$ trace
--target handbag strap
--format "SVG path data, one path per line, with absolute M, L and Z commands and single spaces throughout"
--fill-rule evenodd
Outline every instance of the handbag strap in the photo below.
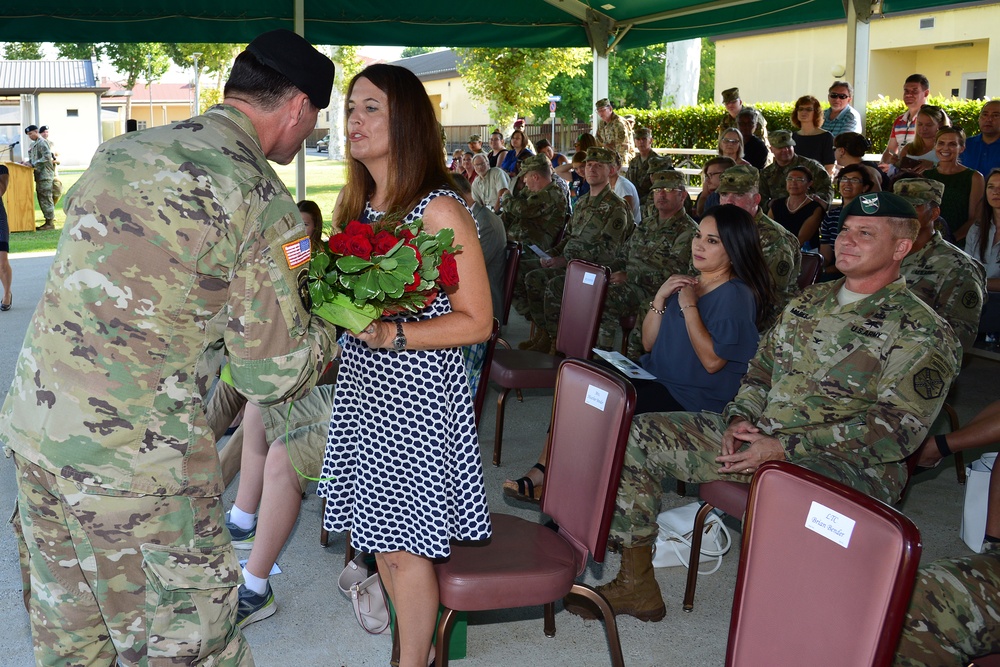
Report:
M 700 555 L 696 564 L 699 574 L 712 574 L 720 569 L 723 555 L 728 552 L 731 546 L 731 534 L 718 516 L 711 516 L 704 526 L 706 534 L 718 527 L 718 533 L 724 536 L 724 543 L 720 545 L 720 539 L 716 540 L 717 548 L 711 549 L 705 546 L 704 535 L 702 543 L 701 555 L 709 556 L 715 559 L 714 565 L 708 570 L 700 570 Z M 668 534 L 669 538 L 668 542 L 682 564 L 689 568 L 691 567 L 690 559 L 694 558 L 692 552 L 690 539 L 671 530 Z M 679 544 L 687 545 L 689 558 L 686 560 L 680 549 Z
M 360 626 L 370 634 L 381 634 L 389 627 L 389 614 L 385 597 L 378 574 L 376 573 L 362 582 L 353 584 L 349 590 L 356 618 Z

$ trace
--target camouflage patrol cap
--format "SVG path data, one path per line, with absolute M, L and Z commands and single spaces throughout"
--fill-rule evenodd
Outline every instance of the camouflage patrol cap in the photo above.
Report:
M 651 189 L 682 190 L 686 189 L 683 173 L 673 170 L 665 170 L 654 173 L 650 176 L 651 182 Z
M 881 191 L 861 194 L 843 208 L 841 220 L 846 220 L 849 216 L 870 217 L 891 217 L 916 219 L 918 215 L 909 201 L 901 196 L 890 192 Z
M 606 148 L 594 146 L 587 149 L 586 162 L 594 162 L 612 164 L 616 163 L 614 151 Z
M 740 93 L 738 87 L 734 87 L 721 92 L 723 103 L 733 102 L 740 99 Z
M 480 135 L 478 134 L 473 134 L 468 137 L 467 143 L 481 143 L 482 139 Z
M 647 127 L 639 127 L 635 132 L 635 138 L 651 138 L 652 134 L 651 129 Z
M 329 58 L 317 50 L 304 38 L 289 30 L 279 29 L 261 34 L 247 46 L 246 51 L 253 55 L 258 61 L 276 71 L 308 96 L 313 105 L 320 110 L 329 106 L 335 71 L 335 66 Z
M 759 179 L 759 173 L 757 169 L 749 165 L 738 165 L 728 169 L 720 176 L 720 184 L 716 191 L 720 194 L 745 194 L 758 187 Z
M 771 147 L 777 149 L 789 147 L 794 147 L 796 144 L 791 132 L 787 130 L 777 130 L 768 134 L 768 139 Z
M 927 203 L 941 204 L 946 186 L 939 181 L 925 178 L 906 178 L 896 181 L 893 187 L 893 192 L 915 206 Z
M 612 106 L 608 98 L 602 98 L 595 103 L 595 109 L 599 109 Z
M 551 169 L 551 163 L 548 157 L 542 154 L 535 154 L 523 160 L 520 167 L 519 176 L 532 171 L 546 171 L 546 168 Z
M 651 173 L 668 169 L 673 167 L 671 155 L 654 155 L 649 156 L 649 172 Z

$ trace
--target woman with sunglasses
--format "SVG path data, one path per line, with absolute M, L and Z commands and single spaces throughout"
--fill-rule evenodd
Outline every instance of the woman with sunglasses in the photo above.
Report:
M 750 165 L 750 163 L 744 159 L 744 143 L 742 135 L 738 129 L 734 128 L 729 128 L 721 132 L 718 144 L 719 155 L 733 160 L 735 165 Z
M 831 177 L 833 176 L 835 163 L 833 143 L 834 137 L 831 133 L 821 128 L 823 116 L 819 101 L 811 95 L 806 95 L 799 98 L 791 115 L 791 123 L 797 130 L 793 135 L 796 154 L 815 160 L 824 166 Z
M 878 184 L 873 178 L 870 171 L 871 167 L 860 163 L 845 165 L 837 177 L 837 186 L 842 199 L 842 206 L 831 206 L 825 215 L 821 223 L 819 232 L 820 240 L 819 251 L 824 260 L 824 268 L 819 280 L 820 282 L 834 280 L 842 276 L 835 266 L 834 242 L 840 230 L 841 216 L 842 210 L 859 195 L 878 190 Z M 837 137 L 838 140 L 850 133 Z

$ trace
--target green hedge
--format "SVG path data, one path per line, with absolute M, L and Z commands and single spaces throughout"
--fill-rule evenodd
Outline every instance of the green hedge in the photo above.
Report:
M 653 131 L 653 147 L 696 148 L 715 148 L 717 144 L 716 131 L 725 111 L 723 106 L 716 104 L 701 105 L 661 110 L 623 109 L 616 110 L 619 115 L 633 114 L 636 119 L 636 127 L 647 126 Z M 880 100 L 868 104 L 865 128 L 865 133 L 873 145 L 872 152 L 882 152 L 885 148 L 893 120 L 905 111 L 905 106 L 901 100 Z M 983 104 L 982 100 L 930 98 L 930 103 L 941 106 L 951 119 L 953 124 L 962 126 L 968 137 L 978 133 L 978 116 Z M 769 131 L 780 129 L 794 130 L 790 119 L 794 103 L 767 102 L 753 105 L 766 118 Z M 694 162 L 701 164 L 706 158 L 702 156 L 691 156 Z

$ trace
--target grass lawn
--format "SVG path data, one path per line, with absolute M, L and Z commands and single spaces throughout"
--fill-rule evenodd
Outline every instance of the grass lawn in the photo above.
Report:
M 306 155 L 306 168 L 307 196 L 318 204 L 324 216 L 324 227 L 328 233 L 330 228 L 329 221 L 337 195 L 342 188 L 346 177 L 344 162 L 331 160 L 324 155 Z M 12 233 L 10 241 L 11 256 L 23 253 L 54 251 L 60 237 L 65 220 L 65 215 L 62 209 L 62 199 L 56 207 L 56 229 L 48 231 Z M 296 201 L 298 201 L 295 189 L 295 161 L 288 166 L 272 165 Z M 81 175 L 83 170 L 60 170 L 60 179 L 66 192 L 74 185 Z M 35 200 L 35 215 L 36 227 L 45 221 Z

